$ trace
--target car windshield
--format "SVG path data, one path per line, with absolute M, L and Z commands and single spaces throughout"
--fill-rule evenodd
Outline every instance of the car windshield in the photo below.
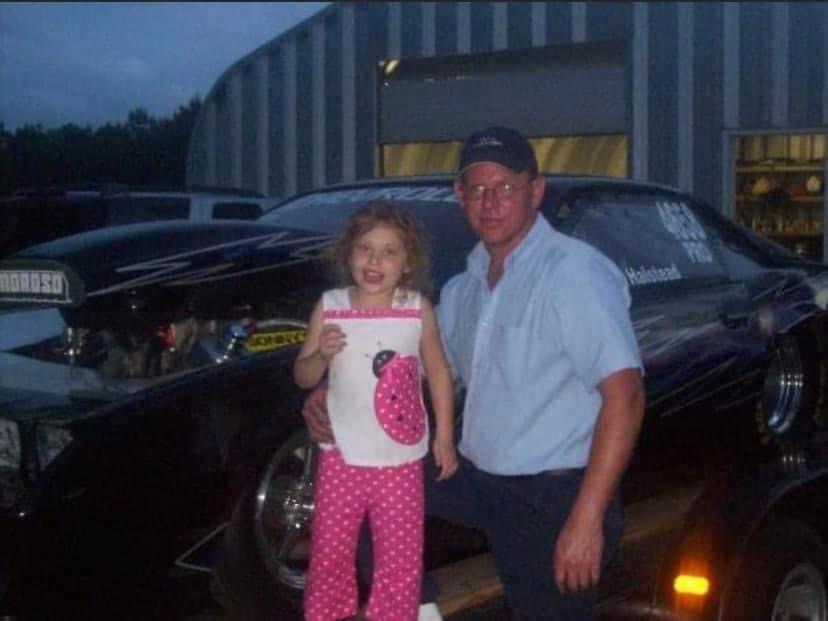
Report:
M 391 201 L 409 211 L 420 221 L 427 235 L 432 254 L 432 277 L 437 287 L 454 274 L 464 269 L 466 256 L 477 240 L 468 227 L 450 182 L 436 183 L 382 185 L 354 188 L 338 189 L 308 193 L 286 202 L 264 214 L 258 221 L 287 227 L 335 235 L 340 231 L 349 215 L 370 201 L 379 200 Z
M 420 184 L 348 188 L 308 193 L 287 201 L 263 215 L 260 221 L 333 234 L 340 230 L 351 213 L 371 201 L 390 201 L 398 204 L 421 218 L 427 226 L 435 216 L 428 216 L 429 212 L 442 214 L 447 210 L 434 208 L 447 204 L 458 205 L 450 183 L 428 185 Z M 463 219 L 458 206 L 457 219 Z

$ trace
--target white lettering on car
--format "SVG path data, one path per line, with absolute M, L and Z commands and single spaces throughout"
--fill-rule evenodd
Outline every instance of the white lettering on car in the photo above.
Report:
M 680 242 L 690 260 L 695 263 L 713 263 L 713 256 L 707 244 L 707 236 L 705 230 L 699 223 L 691 208 L 685 202 L 661 201 L 656 201 L 656 207 L 665 230 L 671 234 L 676 241 Z
M 643 285 L 648 284 L 678 280 L 682 279 L 682 275 L 674 263 L 667 267 L 658 267 L 654 266 L 634 268 L 636 267 L 628 267 L 624 269 L 625 274 L 631 286 Z
M 67 301 L 66 294 L 68 288 L 64 274 L 56 271 L 28 270 L 2 270 L 0 274 L 0 294 L 9 294 L 17 301 L 39 301 L 43 300 L 58 301 Z

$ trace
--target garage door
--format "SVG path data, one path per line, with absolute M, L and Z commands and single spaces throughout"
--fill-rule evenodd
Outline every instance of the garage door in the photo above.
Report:
M 627 133 L 628 83 L 626 71 L 627 45 L 622 42 L 601 42 L 472 55 L 403 60 L 380 69 L 378 140 L 379 144 L 461 140 L 472 131 L 493 124 L 510 125 L 531 136 L 602 135 Z

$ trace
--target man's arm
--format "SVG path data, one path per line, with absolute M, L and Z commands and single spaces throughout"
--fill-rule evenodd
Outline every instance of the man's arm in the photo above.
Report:
M 303 404 L 302 411 L 302 415 L 308 430 L 310 439 L 315 442 L 326 443 L 333 443 L 334 441 L 332 429 L 326 407 L 327 387 L 326 381 L 324 380 L 312 390 L 306 398 Z
M 454 443 L 454 397 L 451 373 L 443 348 L 435 316 L 428 300 L 422 299 L 422 318 L 421 357 L 427 378 L 436 425 L 435 435 L 432 441 L 434 459 L 438 469 L 438 480 L 443 480 L 451 476 L 457 468 L 457 458 Z
M 639 368 L 619 370 L 605 378 L 599 385 L 602 403 L 594 431 L 590 454 L 581 488 L 556 543 L 554 555 L 554 578 L 561 592 L 575 591 L 595 586 L 600 578 L 601 560 L 604 546 L 603 531 L 604 517 L 634 450 L 643 419 L 645 396 Z

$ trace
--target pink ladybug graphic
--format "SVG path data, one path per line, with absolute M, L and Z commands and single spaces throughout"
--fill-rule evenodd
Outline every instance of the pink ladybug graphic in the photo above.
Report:
M 415 444 L 422 439 L 425 432 L 425 413 L 422 407 L 418 360 L 415 356 L 402 356 L 392 350 L 382 350 L 373 358 L 373 372 L 378 378 L 374 396 L 375 413 L 381 426 L 390 437 L 401 444 Z

